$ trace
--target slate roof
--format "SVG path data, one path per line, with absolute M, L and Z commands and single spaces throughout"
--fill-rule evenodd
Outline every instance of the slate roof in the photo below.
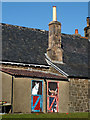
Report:
M 90 47 L 90 41 L 89 43 L 88 39 L 77 37 L 79 36 L 66 35 L 65 39 L 62 35 L 62 43 L 64 52 L 63 53 L 63 60 L 64 64 L 54 64 L 57 66 L 62 70 L 68 74 L 68 75 L 74 77 L 72 76 L 77 77 L 75 76 L 80 77 L 88 77 L 90 78 L 89 72 L 90 70 L 90 66 L 89 62 L 90 60 L 89 53 L 90 49 L 89 45 Z
M 61 80 L 59 79 L 63 80 L 67 80 L 67 78 L 62 76 L 50 73 L 37 71 L 24 70 L 20 69 L 22 70 L 18 69 L 14 69 L 6 68 L 2 68 L 1 71 L 7 73 L 11 75 L 18 76 L 32 77 L 42 78 L 49 79 L 54 79 Z
M 47 40 L 48 36 L 48 32 L 46 31 L 42 31 L 38 29 L 25 28 L 25 27 L 16 26 L 5 24 L 3 24 L 2 29 L 2 59 L 3 61 L 18 62 L 27 63 L 44 65 L 47 64 L 44 58 L 45 57 L 44 54 L 46 52 L 47 46 L 48 42 L 47 44 L 48 38 Z
M 57 66 L 62 70 L 70 76 L 68 77 L 80 77 L 78 78 L 82 77 L 86 78 L 90 78 L 90 77 L 89 73 L 90 69 L 88 66 L 82 65 L 78 65 L 72 64 L 74 65 L 68 64 L 62 64 L 64 65 L 60 64 L 54 64 Z
M 4 61 L 29 63 L 34 64 L 47 65 L 46 60 L 45 62 L 45 57 L 44 52 L 45 54 L 48 47 L 48 31 L 41 30 L 37 29 L 35 29 L 24 27 L 17 26 L 5 24 L 2 24 L 2 60 Z M 90 60 L 90 57 L 88 57 L 88 51 L 90 51 L 88 46 L 90 45 L 88 39 L 79 37 L 79 36 L 65 34 L 61 34 L 62 43 L 63 55 L 63 62 L 65 63 L 64 65 L 58 64 L 54 64 L 56 65 L 71 76 L 87 76 L 88 72 L 88 64 Z

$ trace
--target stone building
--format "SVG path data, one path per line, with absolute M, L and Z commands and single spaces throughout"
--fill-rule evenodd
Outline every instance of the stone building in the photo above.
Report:
M 0 72 L 2 75 L 2 101 L 7 101 L 11 106 L 11 112 L 18 113 L 45 112 L 43 113 L 50 112 L 57 112 L 61 113 L 72 112 L 89 112 L 89 83 L 90 85 L 89 76 L 89 58 L 88 53 L 89 49 L 90 25 L 90 18 L 87 16 L 87 27 L 84 28 L 85 33 L 85 37 L 83 37 L 79 34 L 77 29 L 75 30 L 75 34 L 71 35 L 61 33 L 61 23 L 57 21 L 56 8 L 57 7 L 53 6 L 53 21 L 49 23 L 49 32 L 44 30 L 35 29 L 6 24 L 2 23 L 2 60 L 0 63 L 1 67 Z

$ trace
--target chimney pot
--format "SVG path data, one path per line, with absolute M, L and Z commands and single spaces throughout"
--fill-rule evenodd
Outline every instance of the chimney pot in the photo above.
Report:
M 56 6 L 53 6 L 53 21 L 57 21 L 57 15 L 56 10 Z
M 78 29 L 75 29 L 75 34 L 78 34 Z

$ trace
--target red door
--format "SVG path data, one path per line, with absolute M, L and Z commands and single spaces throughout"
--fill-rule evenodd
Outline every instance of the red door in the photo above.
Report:
M 54 82 L 48 81 L 47 84 L 47 112 L 58 112 L 58 106 L 59 98 L 58 100 L 59 92 L 59 83 L 58 82 Z

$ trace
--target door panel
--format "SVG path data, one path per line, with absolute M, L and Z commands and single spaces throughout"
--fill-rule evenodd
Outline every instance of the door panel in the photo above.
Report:
M 32 85 L 31 86 L 32 90 L 31 101 L 31 111 L 34 112 L 43 112 L 43 81 L 38 81 L 32 80 Z
M 54 82 L 48 81 L 47 84 L 47 112 L 58 112 L 58 103 L 59 89 L 59 83 L 58 82 Z

